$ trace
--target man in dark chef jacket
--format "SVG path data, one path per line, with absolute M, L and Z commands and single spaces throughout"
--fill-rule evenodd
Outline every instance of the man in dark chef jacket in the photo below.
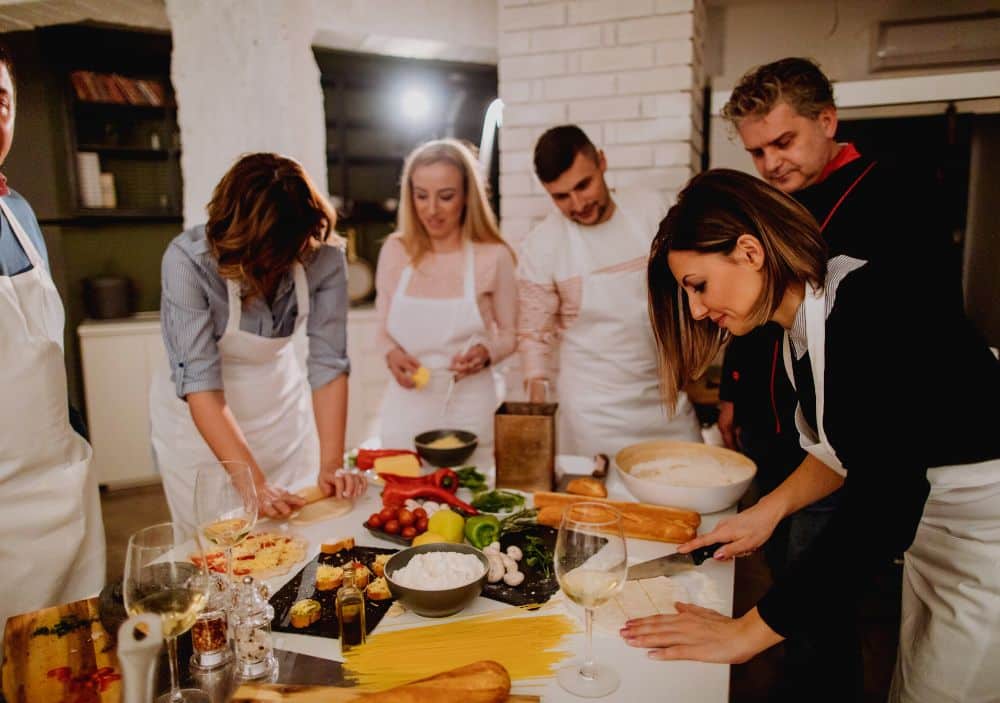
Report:
M 819 224 L 832 257 L 842 254 L 865 260 L 912 258 L 913 285 L 938 285 L 941 272 L 918 272 L 941 263 L 948 254 L 946 230 L 934 217 L 932 191 L 896 167 L 864 156 L 850 143 L 836 142 L 838 119 L 831 83 L 815 63 L 803 58 L 787 58 L 753 69 L 740 78 L 721 114 L 732 123 L 762 179 L 803 203 Z M 795 423 L 796 398 L 781 361 L 782 328 L 773 322 L 744 336 L 734 338 L 726 351 L 720 395 L 720 428 L 727 446 L 740 449 L 757 463 L 761 492 L 770 492 L 798 466 L 804 457 Z M 855 632 L 825 634 L 822 642 L 786 641 L 788 661 L 785 683 L 791 691 L 809 686 L 814 693 L 819 676 L 832 675 L 848 688 L 843 693 L 852 697 L 861 692 L 860 653 Z M 836 504 L 837 493 L 789 517 L 763 549 L 775 575 L 803 552 L 827 523 Z M 876 388 L 864 402 L 883 402 L 886 412 L 893 412 L 892 398 L 882 398 Z M 942 285 L 941 295 L 959 299 L 957 281 Z

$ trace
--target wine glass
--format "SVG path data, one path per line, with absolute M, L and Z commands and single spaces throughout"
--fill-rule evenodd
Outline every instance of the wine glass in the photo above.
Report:
M 210 542 L 225 549 L 227 574 L 226 587 L 232 590 L 233 572 L 232 548 L 242 542 L 255 526 L 258 515 L 258 499 L 250 465 L 241 461 L 218 461 L 197 466 L 195 486 L 195 516 L 201 535 Z
M 592 644 L 593 610 L 615 596 L 623 587 L 627 571 L 627 554 L 620 513 L 612 507 L 597 502 L 580 502 L 568 507 L 564 513 L 557 537 L 554 558 L 556 576 L 564 593 L 573 601 L 585 609 L 587 650 L 583 664 L 562 668 L 557 675 L 557 680 L 564 689 L 578 696 L 593 698 L 606 696 L 618 688 L 621 679 L 614 669 L 594 660 Z
M 153 613 L 161 616 L 163 634 L 168 650 L 171 680 L 171 691 L 157 699 L 157 703 L 178 703 L 184 701 L 207 701 L 205 694 L 197 689 L 179 689 L 176 638 L 191 627 L 207 601 L 210 581 L 203 558 L 196 558 L 197 564 L 187 559 L 202 556 L 200 547 L 185 540 L 182 530 L 170 522 L 147 527 L 133 534 L 129 540 L 124 571 L 123 598 L 128 614 Z

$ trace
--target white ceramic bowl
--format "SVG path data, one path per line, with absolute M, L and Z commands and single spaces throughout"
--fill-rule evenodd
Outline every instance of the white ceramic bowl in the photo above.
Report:
M 747 457 L 734 451 L 709 445 L 688 442 L 661 440 L 627 446 L 616 454 L 613 462 L 616 470 L 629 491 L 638 500 L 642 502 L 687 509 L 703 513 L 713 513 L 730 507 L 742 497 L 756 473 L 756 465 Z M 724 484 L 706 485 L 673 485 L 664 478 L 653 479 L 634 476 L 631 472 L 638 464 L 661 459 L 671 460 L 696 468 L 699 462 L 717 472 L 719 463 L 736 474 L 730 482 Z

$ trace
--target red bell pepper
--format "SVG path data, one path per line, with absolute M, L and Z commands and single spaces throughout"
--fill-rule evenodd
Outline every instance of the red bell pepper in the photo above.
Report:
M 449 468 L 442 468 L 429 475 L 413 477 L 389 473 L 378 473 L 379 477 L 387 483 L 397 484 L 405 486 L 431 486 L 440 488 L 454 494 L 459 486 L 459 476 Z
M 359 449 L 355 461 L 356 467 L 360 470 L 368 470 L 374 468 L 375 459 L 385 457 L 410 454 L 418 458 L 419 462 L 419 456 L 413 450 L 391 449 L 381 449 L 377 450 L 369 449 Z
M 442 488 L 428 485 L 413 485 L 391 482 L 387 483 L 382 493 L 383 505 L 390 507 L 396 507 L 404 505 L 407 499 L 429 499 L 441 503 L 447 504 L 460 510 L 469 515 L 477 515 L 479 510 L 459 499 L 453 494 Z

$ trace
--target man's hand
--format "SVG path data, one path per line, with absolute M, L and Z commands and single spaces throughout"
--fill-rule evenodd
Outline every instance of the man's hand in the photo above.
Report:
M 320 470 L 317 482 L 324 495 L 346 498 L 359 497 L 365 493 L 368 483 L 364 476 L 359 473 L 346 471 L 341 467 Z
M 733 450 L 739 451 L 738 440 L 739 442 L 739 430 L 734 423 L 734 413 L 735 407 L 734 402 L 725 400 L 719 402 L 719 411 L 718 426 L 726 447 Z
M 620 634 L 629 646 L 649 648 L 648 657 L 657 660 L 688 660 L 736 664 L 745 662 L 761 651 L 781 641 L 782 637 L 769 628 L 754 609 L 741 618 L 733 619 L 712 610 L 688 603 L 676 602 L 677 615 L 659 615 L 627 621 Z
M 529 402 L 534 403 L 545 403 L 548 399 L 548 383 L 547 379 L 541 378 L 534 378 L 528 381 L 528 388 Z
M 403 387 L 409 389 L 413 389 L 415 385 L 411 375 L 420 367 L 419 361 L 408 354 L 401 347 L 396 347 L 386 354 L 387 366 L 398 384 Z

